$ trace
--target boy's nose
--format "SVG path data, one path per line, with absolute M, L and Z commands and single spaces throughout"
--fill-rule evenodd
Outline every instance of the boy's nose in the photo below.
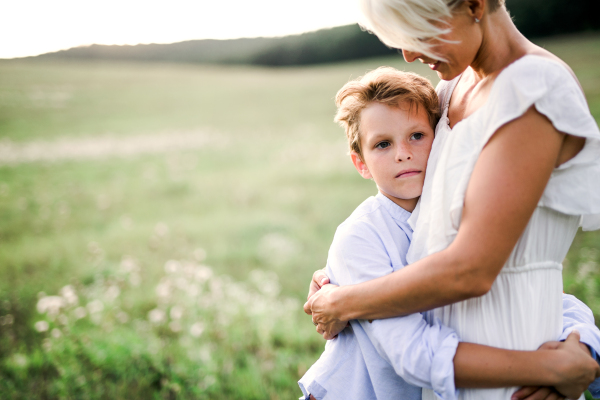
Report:
M 397 150 L 396 157 L 396 161 L 398 162 L 410 160 L 412 158 L 412 154 L 408 148 L 404 146 L 400 146 Z

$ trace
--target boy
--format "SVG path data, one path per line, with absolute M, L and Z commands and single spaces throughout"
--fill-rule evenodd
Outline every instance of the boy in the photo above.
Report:
M 413 232 L 407 221 L 415 207 L 422 190 L 427 162 L 434 137 L 434 129 L 439 117 L 438 99 L 434 89 L 426 79 L 411 73 L 404 73 L 391 68 L 380 68 L 367 74 L 360 80 L 347 83 L 338 93 L 336 100 L 338 111 L 335 119 L 345 128 L 349 140 L 351 160 L 363 178 L 375 180 L 379 193 L 363 202 L 337 230 L 329 252 L 326 272 L 332 283 L 340 285 L 356 284 L 388 274 L 406 265 L 406 255 Z M 332 341 L 328 341 L 324 353 L 298 383 L 306 399 L 421 399 L 421 387 L 432 388 L 441 399 L 455 399 L 457 395 L 454 378 L 454 359 L 459 341 L 455 332 L 437 321 L 427 321 L 421 313 L 408 316 L 375 321 L 355 320 Z M 592 330 L 597 341 L 598 333 L 589 318 L 570 318 L 565 314 L 565 327 L 577 326 L 580 330 Z M 588 323 L 589 327 L 584 327 L 577 322 Z M 591 340 L 596 348 L 599 342 Z

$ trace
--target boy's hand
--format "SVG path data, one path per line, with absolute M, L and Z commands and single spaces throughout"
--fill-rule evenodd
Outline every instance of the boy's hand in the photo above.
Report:
M 325 271 L 321 269 L 314 272 L 312 280 L 309 287 L 309 292 L 307 298 L 308 301 L 318 290 L 320 290 L 322 286 L 329 283 L 329 277 L 325 273 Z M 306 305 L 310 304 L 307 302 L 304 306 L 304 311 L 311 316 L 312 312 L 309 306 Z

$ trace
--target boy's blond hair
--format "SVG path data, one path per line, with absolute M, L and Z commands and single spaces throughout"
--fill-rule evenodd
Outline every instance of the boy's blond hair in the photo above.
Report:
M 366 74 L 361 78 L 346 83 L 338 92 L 336 96 L 337 111 L 334 121 L 339 123 L 345 130 L 348 139 L 350 151 L 354 151 L 364 160 L 361 149 L 360 134 L 360 114 L 372 101 L 392 106 L 397 106 L 405 101 L 411 107 L 423 107 L 427 114 L 431 125 L 434 130 L 439 119 L 440 113 L 437 95 L 433 86 L 427 79 L 411 72 L 403 72 L 390 67 L 381 67 Z

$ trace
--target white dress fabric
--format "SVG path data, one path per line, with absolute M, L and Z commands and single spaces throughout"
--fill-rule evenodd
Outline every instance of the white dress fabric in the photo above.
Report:
M 450 97 L 459 77 L 449 82 L 441 82 L 438 89 L 443 115 L 438 125 L 426 173 L 423 195 L 410 221 L 414 229 L 413 240 L 406 260 L 411 263 L 444 249 L 454 240 L 458 232 L 466 189 L 476 161 L 481 151 L 490 138 L 502 125 L 521 116 L 532 106 L 547 117 L 558 131 L 586 138 L 585 146 L 578 155 L 554 170 L 537 208 L 490 291 L 486 295 L 432 310 L 433 316 L 456 331 L 463 341 L 516 350 L 536 350 L 543 342 L 559 339 L 562 327 L 562 263 L 580 225 L 587 230 L 600 229 L 600 132 L 577 82 L 563 65 L 543 57 L 528 54 L 505 68 L 496 79 L 486 104 L 450 129 L 447 116 Z M 460 394 L 461 400 L 508 400 L 517 388 L 497 389 L 463 389 Z M 432 390 L 423 390 L 423 400 L 436 399 Z

